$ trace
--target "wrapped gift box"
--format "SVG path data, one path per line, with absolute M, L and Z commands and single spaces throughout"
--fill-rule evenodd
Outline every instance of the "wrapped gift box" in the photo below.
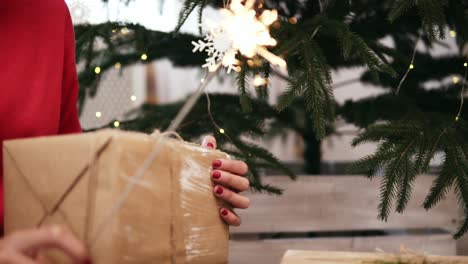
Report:
M 225 153 L 164 136 L 108 130 L 93 133 L 4 141 L 5 227 L 6 234 L 19 229 L 52 224 L 65 226 L 86 243 L 90 250 L 94 264 L 125 263 L 228 263 L 228 228 L 218 215 L 220 203 L 213 195 L 210 173 L 212 161 L 219 158 L 228 158 Z M 160 146 L 160 153 L 141 179 L 132 178 L 157 142 Z M 114 214 L 110 212 L 130 183 L 135 187 Z M 67 263 L 63 256 L 53 253 L 48 256 L 53 263 Z

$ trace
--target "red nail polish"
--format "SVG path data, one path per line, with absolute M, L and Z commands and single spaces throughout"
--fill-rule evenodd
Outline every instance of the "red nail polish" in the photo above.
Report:
M 216 194 L 221 195 L 223 192 L 223 188 L 219 186 L 216 188 Z
M 219 171 L 213 171 L 212 173 L 212 177 L 215 179 L 219 179 L 221 176 L 221 172 Z
M 221 166 L 222 162 L 219 160 L 215 160 L 212 165 L 214 168 L 217 168 Z
M 222 215 L 227 216 L 228 214 L 228 210 L 223 208 L 221 211 Z
M 84 261 L 84 264 L 92 264 L 92 260 L 90 259 L 88 259 Z
M 214 148 L 214 144 L 210 142 L 209 142 L 205 145 L 209 148 Z

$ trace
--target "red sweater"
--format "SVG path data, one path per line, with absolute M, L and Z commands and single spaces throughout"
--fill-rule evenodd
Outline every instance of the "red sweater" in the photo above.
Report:
M 64 0 L 0 0 L 0 73 L 0 144 L 7 139 L 52 135 L 77 132 L 81 132 L 77 111 L 77 104 L 78 86 L 75 61 L 74 33 L 70 15 Z M 3 227 L 4 198 L 3 193 L 3 165 L 2 150 L 0 153 L 0 227 Z M 46 149 L 43 154 L 48 154 Z

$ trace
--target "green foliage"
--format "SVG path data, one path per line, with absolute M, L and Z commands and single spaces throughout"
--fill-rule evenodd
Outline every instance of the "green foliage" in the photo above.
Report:
M 248 88 L 250 84 L 249 81 L 249 76 L 247 71 L 247 67 L 242 67 L 241 70 L 236 77 L 236 80 L 239 92 L 239 98 L 241 106 L 244 112 L 251 112 L 252 110 L 252 99 L 250 94 L 249 93 Z
M 276 106 L 269 106 L 264 100 L 268 95 L 269 86 L 255 88 L 256 94 L 249 93 L 250 79 L 257 74 L 267 79 L 272 75 L 282 75 L 268 64 L 247 66 L 246 58 L 238 57 L 244 65 L 236 77 L 239 97 L 213 96 L 214 119 L 228 132 L 224 135 L 219 134 L 209 118 L 202 99 L 178 131 L 187 139 L 193 139 L 204 133 L 214 133 L 220 140 L 220 144 L 234 156 L 244 159 L 250 165 L 252 186 L 261 191 L 280 193 L 275 187 L 262 184 L 259 177 L 265 168 L 273 168 L 291 174 L 269 152 L 242 139 L 246 137 L 260 138 L 268 134 L 279 134 L 288 129 L 294 130 L 307 141 L 331 134 L 335 115 L 365 130 L 354 143 L 379 142 L 377 152 L 353 164 L 352 169 L 371 176 L 383 174 L 379 218 L 386 219 L 394 206 L 397 212 L 403 212 L 411 196 L 416 175 L 429 171 L 429 163 L 436 154 L 442 153 L 445 158 L 424 204 L 425 209 L 433 208 L 452 188 L 468 215 L 467 149 L 465 139 L 468 110 L 463 109 L 459 123 L 453 121 L 459 105 L 461 84 L 446 84 L 444 79 L 464 75 L 462 51 L 468 37 L 468 2 L 464 0 L 356 0 L 350 1 L 282 0 L 264 2 L 265 8 L 277 8 L 280 16 L 279 26 L 272 27 L 271 32 L 279 44 L 270 50 L 286 59 L 288 64 L 287 85 Z M 97 91 L 100 75 L 94 74 L 94 67 L 100 66 L 103 72 L 111 68 L 118 62 L 124 67 L 140 61 L 140 56 L 144 51 L 149 57 L 146 63 L 167 57 L 176 66 L 201 66 L 204 62 L 204 54 L 191 52 L 191 42 L 200 37 L 178 32 L 191 13 L 198 9 L 198 20 L 201 21 L 204 8 L 209 5 L 218 8 L 223 6 L 222 0 L 185 0 L 175 32 L 157 32 L 132 24 L 106 23 L 98 25 L 81 25 L 76 27 L 77 49 L 77 60 L 83 68 L 80 72 L 80 105 Z M 360 77 L 361 82 L 387 89 L 384 93 L 371 97 L 339 104 L 334 100 L 331 70 L 364 66 L 368 69 Z M 127 121 L 121 123 L 125 129 L 151 132 L 154 128 L 164 129 L 181 106 L 180 102 L 175 104 L 154 106 L 146 105 L 132 113 Z M 407 71 L 416 42 L 420 37 L 427 50 L 440 44 L 447 27 L 457 31 L 458 54 L 433 56 L 426 50 L 418 50 L 415 55 L 415 68 L 411 70 L 398 96 L 393 94 L 403 74 Z M 459 237 L 468 230 L 468 217 L 454 236 Z M 431 90 L 426 89 L 425 84 L 430 81 L 437 83 Z M 390 39 L 394 46 L 383 45 L 381 39 Z M 290 24 L 287 19 L 293 16 L 297 18 L 297 24 Z M 306 163 L 312 160 L 313 153 L 306 153 Z M 124 28 L 128 28 L 130 34 L 118 34 Z M 104 48 L 96 49 L 96 42 L 104 43 Z M 244 111 L 238 111 L 239 102 Z M 250 58 L 257 62 L 262 58 Z
M 234 157 L 244 160 L 250 168 L 248 177 L 251 181 L 251 185 L 254 190 L 277 194 L 281 194 L 281 190 L 271 186 L 262 184 L 260 176 L 263 175 L 265 170 L 273 170 L 282 172 L 294 179 L 295 175 L 275 157 L 267 150 L 255 144 L 243 140 L 243 137 L 256 138 L 262 137 L 265 133 L 265 120 L 280 119 L 276 111 L 270 106 L 262 100 L 254 100 L 252 106 L 252 113 L 244 113 L 238 110 L 238 97 L 230 95 L 211 94 L 211 108 L 217 111 L 212 113 L 217 124 L 224 128 L 225 133 L 221 134 L 211 121 L 207 113 L 207 102 L 203 97 L 196 104 L 193 109 L 181 125 L 177 131 L 185 140 L 198 140 L 202 135 L 209 134 L 215 135 L 218 140 L 218 144 L 221 149 L 229 153 Z M 155 130 L 164 131 L 168 126 L 184 102 L 176 102 L 176 103 L 161 105 L 144 105 L 130 113 L 130 116 L 136 116 L 125 121 L 121 121 L 120 128 L 124 130 L 139 131 L 150 133 Z M 111 122 L 104 127 L 113 128 L 113 122 Z
M 199 10 L 199 21 L 201 24 L 203 10 L 207 4 L 208 0 L 185 0 L 182 8 L 179 14 L 179 19 L 176 27 L 174 31 L 179 33 L 179 31 L 190 15 L 198 6 Z
M 410 10 L 415 6 L 417 8 L 422 20 L 422 24 L 425 31 L 431 38 L 436 39 L 437 37 L 441 38 L 445 38 L 445 30 L 447 23 L 445 15 L 445 8 L 449 2 L 446 0 L 396 0 L 393 4 L 392 10 L 389 14 L 389 20 L 394 21 Z
M 435 206 L 447 193 L 453 186 L 458 197 L 459 203 L 465 210 L 465 221 L 454 236 L 459 239 L 467 230 L 466 224 L 468 217 L 468 143 L 465 136 L 468 128 L 465 121 L 458 122 L 446 120 L 444 116 L 434 114 L 428 117 L 424 116 L 416 119 L 410 118 L 371 126 L 354 140 L 353 144 L 357 145 L 367 142 L 374 142 L 379 143 L 379 149 L 373 154 L 368 156 L 353 164 L 352 170 L 366 173 L 370 177 L 382 173 L 381 190 L 381 201 L 379 207 L 379 218 L 387 220 L 395 200 L 396 202 L 396 211 L 402 214 L 411 196 L 411 193 L 416 175 L 428 172 L 430 162 L 437 153 L 443 153 L 444 157 L 441 168 L 424 203 L 424 208 L 429 209 Z M 417 113 L 413 116 L 419 117 Z
M 76 62 L 84 66 L 79 72 L 80 91 L 79 96 L 79 106 L 80 112 L 87 97 L 93 97 L 96 93 L 100 79 L 101 74 L 108 70 L 113 68 L 116 63 L 120 64 L 122 68 L 140 62 L 146 63 L 165 58 L 170 60 L 175 66 L 190 66 L 201 65 L 205 59 L 201 53 L 192 53 L 190 48 L 191 42 L 197 39 L 195 36 L 180 33 L 176 35 L 170 33 L 150 30 L 140 25 L 129 23 L 122 23 L 108 22 L 97 25 L 81 25 L 75 26 L 76 38 Z M 101 69 L 102 73 L 98 75 L 93 71 L 98 65 Z M 141 59 L 141 53 L 147 54 L 148 60 L 143 62 Z M 98 48 L 95 43 L 99 40 L 104 46 Z M 122 32 L 129 32 L 125 34 Z

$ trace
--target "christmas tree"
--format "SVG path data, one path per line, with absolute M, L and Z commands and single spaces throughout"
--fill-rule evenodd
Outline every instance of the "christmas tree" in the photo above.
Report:
M 245 140 L 245 136 L 258 137 L 279 132 L 286 128 L 295 130 L 305 139 L 309 147 L 305 153 L 305 161 L 312 161 L 317 154 L 317 142 L 333 132 L 333 124 L 337 117 L 364 129 L 354 142 L 355 146 L 364 142 L 375 142 L 380 145 L 375 153 L 353 164 L 351 170 L 371 176 L 383 171 L 379 217 L 385 221 L 394 207 L 401 214 L 410 198 L 415 176 L 429 171 L 430 160 L 442 153 L 443 159 L 436 178 L 424 204 L 425 209 L 433 207 L 450 190 L 455 191 L 465 212 L 465 219 L 455 236 L 459 237 L 468 231 L 468 143 L 465 136 L 468 131 L 467 112 L 463 105 L 467 69 L 465 40 L 468 36 L 468 0 L 320 0 L 238 1 L 238 4 L 250 6 L 260 21 L 265 11 L 278 10 L 278 21 L 269 21 L 269 32 L 275 41 L 268 48 L 250 56 L 240 52 L 230 57 L 234 64 L 229 64 L 237 79 L 238 96 L 214 94 L 198 100 L 187 119 L 198 122 L 185 122 L 177 131 L 185 138 L 190 139 L 205 133 L 214 133 L 230 153 L 246 161 L 250 165 L 252 186 L 259 190 L 279 192 L 275 187 L 262 185 L 259 175 L 264 167 L 280 169 L 293 177 L 291 171 L 266 150 Z M 227 10 L 232 1 L 210 0 L 185 0 L 180 14 L 178 26 L 171 32 L 154 31 L 137 24 L 111 22 L 95 25 L 79 25 L 75 27 L 77 43 L 77 62 L 82 66 L 79 76 L 81 86 L 79 103 L 81 108 L 86 99 L 96 93 L 101 73 L 117 65 L 122 67 L 143 61 L 147 63 L 166 57 L 176 66 L 197 67 L 211 63 L 203 52 L 192 52 L 193 48 L 203 49 L 205 30 L 200 25 L 200 35 L 180 34 L 180 29 L 190 15 L 196 15 L 202 25 L 204 9 L 208 6 Z M 378 96 L 339 105 L 334 99 L 331 70 L 363 66 L 368 68 L 359 81 L 384 88 L 387 92 Z M 182 106 L 181 102 L 169 105 L 145 105 L 134 111 L 132 118 L 120 122 L 123 129 L 146 131 L 167 128 Z M 289 83 L 276 106 L 267 104 L 269 78 L 275 75 L 284 77 Z M 435 56 L 430 52 L 431 48 L 442 43 L 448 31 L 456 40 L 459 49 L 455 55 Z M 287 66 L 287 77 L 279 71 L 283 58 Z M 104 43 L 105 48 L 96 48 L 96 41 Z M 436 81 L 436 85 L 428 89 L 428 81 Z M 392 45 L 383 44 L 383 38 L 391 40 Z M 249 88 L 253 79 L 255 94 Z M 274 57 L 262 56 L 266 52 Z

